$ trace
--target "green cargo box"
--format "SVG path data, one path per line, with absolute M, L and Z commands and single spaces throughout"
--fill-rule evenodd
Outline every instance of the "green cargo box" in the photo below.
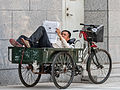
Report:
M 12 63 L 16 63 L 29 64 L 34 62 L 35 61 L 36 61 L 40 64 L 47 63 L 51 63 L 53 62 L 53 58 L 51 57 L 54 57 L 55 54 L 59 52 L 66 52 L 70 53 L 70 54 L 72 57 L 75 63 L 76 62 L 78 61 L 78 52 L 82 50 L 82 49 L 66 48 L 32 48 L 16 47 L 8 47 L 8 60 L 12 62 Z M 23 56 L 23 60 L 22 58 Z

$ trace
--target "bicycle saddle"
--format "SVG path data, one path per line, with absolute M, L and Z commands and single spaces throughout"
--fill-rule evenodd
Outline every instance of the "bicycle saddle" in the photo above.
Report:
M 69 40 L 68 39 L 67 43 L 71 44 L 75 44 L 74 43 L 76 39 L 74 38 L 73 38 Z

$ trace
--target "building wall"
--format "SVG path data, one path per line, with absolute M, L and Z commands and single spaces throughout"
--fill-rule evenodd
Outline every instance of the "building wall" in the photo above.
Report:
M 85 23 L 90 24 L 99 24 L 97 25 L 103 24 L 105 27 L 104 35 L 105 39 L 103 45 L 102 43 L 103 47 L 104 48 L 110 52 L 113 62 L 120 62 L 119 57 L 120 59 L 120 54 L 119 56 L 120 50 L 120 42 L 119 44 L 120 38 L 120 30 L 119 32 L 120 25 L 119 27 L 120 22 L 119 18 L 120 14 L 120 10 L 119 8 L 120 4 L 120 0 L 85 0 Z
M 112 58 L 115 62 L 120 64 L 120 0 L 109 0 L 109 47 Z
M 112 72 L 111 76 L 120 76 L 120 72 L 118 72 L 120 68 L 120 54 L 119 56 L 120 52 L 120 27 L 119 23 L 120 25 L 120 19 L 119 21 L 120 17 L 119 18 L 120 14 L 120 0 L 85 0 L 85 23 L 90 24 L 103 24 L 105 26 L 104 37 L 104 42 L 97 45 L 100 45 L 100 47 L 105 49 L 110 53 L 112 60 Z
M 109 49 L 113 62 L 113 71 L 112 69 L 114 76 L 119 76 L 120 78 L 120 71 L 119 73 L 120 67 L 120 0 L 109 0 Z
M 103 24 L 101 25 L 104 25 L 104 42 L 102 43 L 98 43 L 99 47 L 103 48 L 107 50 L 109 50 L 108 47 L 108 19 L 107 4 L 107 0 L 85 0 L 85 6 L 84 4 L 85 8 L 85 16 L 84 20 L 86 21 L 83 21 L 87 24 L 99 25 Z
M 13 64 L 11 64 L 8 60 L 8 49 L 7 49 L 10 44 L 8 40 L 11 38 L 17 39 L 18 36 L 22 34 L 23 34 L 29 37 L 42 23 L 42 21 L 47 20 L 57 20 L 61 22 L 62 20 L 62 8 L 61 10 L 62 4 L 62 0 L 0 0 L 0 85 L 13 84 L 15 84 L 20 83 L 20 82 L 17 69 L 17 65 Z M 49 76 L 44 76 L 42 80 L 41 78 L 41 81 L 47 81 L 49 80 Z
M 8 60 L 8 49 L 7 49 L 10 45 L 8 40 L 11 38 L 13 38 L 17 39 L 18 36 L 22 34 L 23 34 L 29 37 L 37 28 L 40 24 L 41 25 L 43 20 L 57 20 L 61 22 L 62 20 L 62 0 L 0 0 L 0 85 L 15 84 L 19 84 L 20 82 L 17 69 L 17 65 L 15 64 L 11 64 Z M 109 51 L 111 55 L 113 62 L 117 62 L 116 63 L 120 62 L 119 60 L 120 56 L 119 54 L 120 52 L 120 42 L 119 44 L 120 38 L 119 31 L 120 25 L 119 27 L 120 22 L 119 18 L 120 14 L 120 8 L 119 10 L 120 5 L 120 1 L 118 0 L 85 0 L 85 17 L 84 19 L 86 24 L 95 24 L 97 25 L 102 24 L 105 26 L 104 37 L 104 41 L 105 42 L 97 44 L 101 47 Z M 47 81 L 50 79 L 48 74 L 48 76 L 45 76 L 45 74 L 41 80 L 42 81 Z M 113 70 L 112 73 L 114 73 L 118 72 L 119 69 L 116 70 L 118 71 Z M 120 65 L 116 65 L 119 66 L 120 66 Z

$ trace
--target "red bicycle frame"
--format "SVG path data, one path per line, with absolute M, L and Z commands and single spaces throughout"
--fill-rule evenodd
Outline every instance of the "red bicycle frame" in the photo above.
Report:
M 80 31 L 79 36 L 80 39 L 82 37 L 82 33 L 84 38 L 87 42 L 88 41 L 87 38 L 88 36 L 86 32 L 84 31 Z M 93 41 L 91 47 L 97 47 L 97 44 L 96 46 L 94 42 Z

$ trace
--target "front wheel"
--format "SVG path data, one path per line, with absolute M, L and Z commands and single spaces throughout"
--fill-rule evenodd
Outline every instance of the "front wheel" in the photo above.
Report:
M 71 84 L 74 77 L 74 63 L 72 58 L 70 54 L 66 52 L 61 52 L 57 53 L 53 60 L 52 69 L 52 75 L 53 81 L 56 87 L 61 89 L 65 89 L 66 88 Z
M 112 67 L 112 63 L 110 55 L 106 50 L 100 49 L 94 49 L 92 53 L 90 55 L 88 59 L 88 64 L 87 62 L 88 66 L 87 64 L 88 75 L 91 81 L 96 84 L 101 84 L 105 82 L 109 77 L 111 72 Z
M 20 79 L 24 86 L 25 85 L 27 87 L 32 87 L 36 85 L 39 81 L 41 76 L 41 74 L 36 74 L 31 71 L 33 71 L 33 67 L 32 64 L 19 64 L 18 69 Z M 41 71 L 39 70 L 38 70 L 39 72 Z

